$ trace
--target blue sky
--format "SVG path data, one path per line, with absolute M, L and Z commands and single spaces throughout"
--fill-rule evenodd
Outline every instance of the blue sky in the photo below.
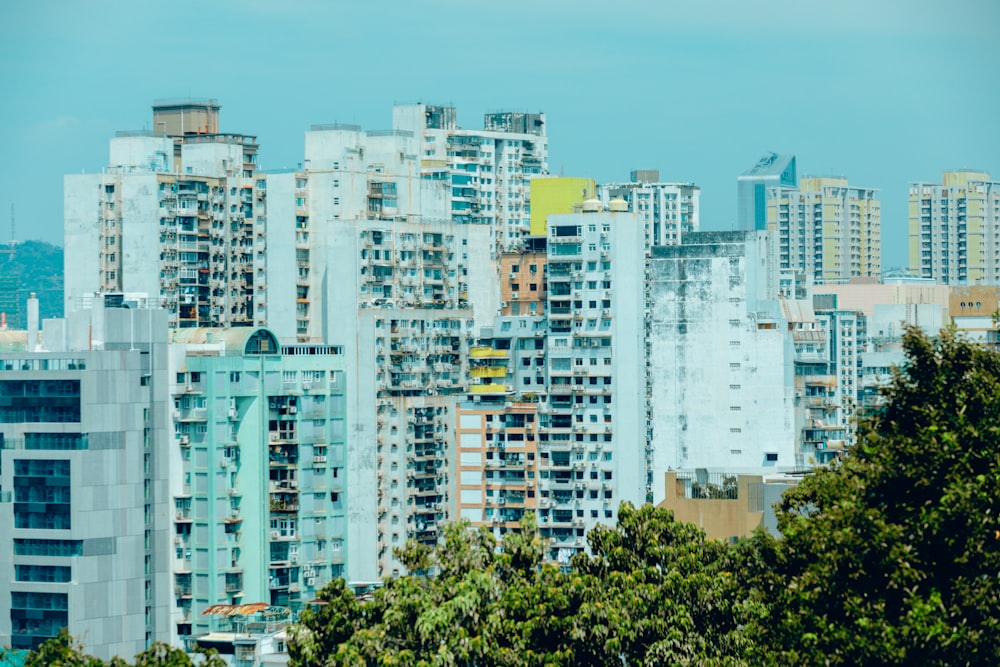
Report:
M 98 171 L 107 163 L 107 141 L 115 130 L 149 128 L 152 99 L 189 96 L 218 98 L 224 130 L 258 135 L 263 168 L 291 167 L 301 160 L 304 131 L 314 122 L 354 122 L 375 130 L 389 127 L 393 102 L 454 103 L 463 127 L 481 127 L 481 113 L 497 108 L 547 112 L 552 172 L 624 181 L 632 168 L 659 168 L 663 179 L 693 181 L 701 185 L 703 229 L 730 229 L 736 214 L 736 177 L 767 150 L 797 154 L 800 174 L 843 175 L 852 183 L 882 189 L 884 266 L 906 265 L 906 186 L 913 180 L 937 180 L 942 170 L 972 166 L 1000 176 L 1000 3 L 995 0 L 865 0 L 673 1 L 507 0 L 503 3 L 450 0 L 274 1 L 5 1 L 0 11 L 0 239 L 10 236 L 10 204 L 16 204 L 17 238 L 62 243 L 62 175 Z

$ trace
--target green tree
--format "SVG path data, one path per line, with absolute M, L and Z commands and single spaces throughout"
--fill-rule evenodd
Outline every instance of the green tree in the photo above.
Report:
M 773 662 L 800 665 L 994 665 L 1000 661 L 1000 355 L 945 331 L 933 341 L 912 328 L 903 336 L 907 362 L 884 392 L 884 405 L 861 422 L 859 443 L 844 461 L 803 479 L 797 488 L 786 493 L 779 510 L 780 541 L 761 539 L 757 555 L 770 564 L 756 577 L 757 593 L 771 604 L 773 618 L 758 626 L 763 644 L 772 652 Z
M 56 636 L 44 642 L 37 648 L 29 652 L 23 662 L 23 667 L 193 667 L 197 665 L 201 667 L 226 667 L 226 663 L 214 649 L 195 651 L 197 657 L 194 661 L 184 650 L 161 643 L 155 643 L 148 649 L 138 654 L 131 663 L 121 657 L 114 657 L 108 662 L 87 654 L 83 643 L 73 637 L 66 628 L 62 628 Z M 4 653 L 0 649 L 0 658 L 4 658 Z
M 446 526 L 442 543 L 433 551 L 412 543 L 398 553 L 410 571 L 433 572 L 388 580 L 369 603 L 357 603 L 341 584 L 332 584 L 319 595 L 323 603 L 302 616 L 302 624 L 293 630 L 290 651 L 292 667 L 355 665 L 580 666 L 687 664 L 710 665 L 740 664 L 738 654 L 748 647 L 739 622 L 753 606 L 743 601 L 733 575 L 736 552 L 725 544 L 706 540 L 699 528 L 675 522 L 669 512 L 648 506 L 638 509 L 623 504 L 617 528 L 596 528 L 589 537 L 593 556 L 577 556 L 569 573 L 542 561 L 543 550 L 533 515 L 525 515 L 520 533 L 508 534 L 500 551 L 489 532 L 471 530 L 465 522 Z

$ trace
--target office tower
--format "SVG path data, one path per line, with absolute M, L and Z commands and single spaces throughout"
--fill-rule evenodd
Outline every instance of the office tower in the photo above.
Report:
M 659 181 L 659 170 L 632 170 L 628 183 L 609 183 L 600 185 L 601 198 L 607 202 L 619 196 L 628 203 L 629 210 L 638 213 L 642 218 L 646 234 L 647 246 L 674 244 L 681 243 L 684 234 L 700 231 L 700 188 L 692 183 L 667 183 Z
M 948 285 L 1000 284 L 1000 244 L 996 241 L 1000 230 L 1000 182 L 991 179 L 988 173 L 969 171 L 944 172 L 941 184 L 918 182 L 911 184 L 909 192 L 909 210 L 910 268 L 913 273 Z
M 741 230 L 767 230 L 767 209 L 768 189 L 775 187 L 797 187 L 796 160 L 793 155 L 780 155 L 773 153 L 767 153 L 750 169 L 737 178 L 738 196 L 738 207 L 737 228 Z
M 321 345 L 282 345 L 268 329 L 244 327 L 227 329 L 188 328 L 171 332 L 171 389 L 175 435 L 170 486 L 171 502 L 174 639 L 196 638 L 212 631 L 234 631 L 233 618 L 206 613 L 213 605 L 260 603 L 298 613 L 330 580 L 341 577 L 353 582 L 374 580 L 375 506 L 360 503 L 353 490 L 346 433 L 349 397 L 341 347 Z
M 168 475 L 166 314 L 109 295 L 74 313 L 66 320 L 46 320 L 43 346 L 38 340 L 37 300 L 29 300 L 29 326 L 18 353 L 5 349 L 0 358 L 0 582 L 0 645 L 19 649 L 34 648 L 66 626 L 72 635 L 83 638 L 90 653 L 107 660 L 116 655 L 130 656 L 170 637 L 169 603 L 172 596 L 166 552 L 171 533 L 167 516 L 165 486 Z
M 188 102 L 175 105 L 162 103 L 155 107 L 154 121 L 160 132 L 119 132 L 110 142 L 110 163 L 102 174 L 67 175 L 64 180 L 65 246 L 74 250 L 64 254 L 66 304 L 99 292 L 116 291 L 157 298 L 169 315 L 171 327 L 225 326 L 249 326 L 266 321 L 265 305 L 253 297 L 266 272 L 259 252 L 264 236 L 263 220 L 254 207 L 260 200 L 254 175 L 258 148 L 254 136 L 217 133 L 217 104 Z M 195 119 L 194 129 L 188 125 L 189 117 Z
M 690 234 L 678 245 L 652 248 L 650 279 L 651 346 L 649 356 L 652 391 L 652 469 L 659 473 L 671 469 L 714 468 L 734 472 L 772 467 L 790 468 L 804 462 L 797 449 L 794 422 L 794 347 L 789 331 L 789 318 L 779 301 L 777 269 L 773 257 L 773 242 L 767 232 L 702 232 Z M 661 499 L 662 488 L 653 486 L 655 502 Z
M 881 278 L 880 202 L 875 189 L 849 186 L 846 179 L 803 177 L 798 188 L 776 186 L 767 188 L 767 228 L 777 235 L 780 268 L 805 273 L 817 284 L 845 282 L 858 277 Z
M 516 249 L 530 231 L 530 210 L 529 185 L 531 178 L 548 173 L 545 114 L 502 111 L 485 113 L 483 130 L 462 129 L 458 125 L 455 107 L 418 104 L 396 105 L 393 110 L 393 130 L 410 134 L 416 141 L 421 176 L 426 179 L 444 181 L 451 189 L 449 196 L 450 218 L 458 223 L 487 225 L 491 230 L 491 244 L 497 251 Z

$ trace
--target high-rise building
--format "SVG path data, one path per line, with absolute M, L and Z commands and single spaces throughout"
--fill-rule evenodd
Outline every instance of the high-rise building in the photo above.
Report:
M 540 533 L 549 539 L 549 557 L 562 563 L 583 547 L 584 533 L 598 523 L 614 524 L 620 502 L 644 503 L 654 487 L 649 448 L 649 378 L 645 362 L 649 344 L 645 306 L 647 277 L 641 217 L 616 205 L 606 212 L 598 200 L 584 201 L 580 213 L 548 216 L 548 332 L 546 358 L 547 392 L 539 398 Z
M 750 169 L 737 178 L 738 198 L 738 206 L 737 229 L 742 230 L 767 230 L 767 211 L 768 189 L 775 187 L 789 187 L 794 188 L 798 186 L 795 156 L 767 153 Z
M 591 198 L 581 203 L 577 213 L 548 215 L 544 242 L 545 260 L 539 264 L 536 252 L 523 251 L 520 262 L 504 254 L 504 266 L 519 267 L 501 279 L 515 281 L 523 291 L 525 282 L 547 276 L 544 313 L 505 314 L 483 329 L 469 353 L 468 400 L 460 405 L 456 422 L 458 466 L 452 484 L 456 515 L 491 528 L 498 537 L 516 528 L 516 521 L 526 512 L 536 512 L 540 533 L 547 541 L 546 557 L 565 565 L 573 554 L 585 548 L 585 532 L 599 523 L 613 524 L 621 501 L 642 504 L 650 496 L 653 477 L 648 450 L 648 377 L 643 359 L 649 346 L 644 307 L 646 277 L 641 218 L 619 200 L 605 211 L 601 201 Z
M 485 113 L 483 130 L 462 129 L 458 125 L 455 107 L 419 104 L 395 105 L 393 112 L 393 128 L 395 132 L 409 133 L 416 141 L 416 153 L 422 178 L 443 181 L 450 187 L 449 200 L 450 218 L 458 223 L 487 225 L 491 230 L 491 242 L 496 251 L 515 249 L 530 232 L 530 208 L 529 185 L 531 178 L 548 173 L 546 123 L 545 114 L 502 111 Z
M 392 550 L 409 539 L 436 544 L 440 522 L 453 517 L 452 469 L 446 462 L 456 449 L 454 420 L 468 388 L 468 348 L 483 323 L 489 323 L 502 307 L 497 254 L 507 243 L 523 248 L 520 236 L 528 232 L 527 180 L 545 170 L 544 117 L 489 114 L 484 131 L 459 130 L 452 107 L 409 105 L 395 108 L 392 131 L 366 131 L 357 126 L 315 125 L 306 135 L 305 159 L 301 171 L 266 175 L 267 266 L 295 266 L 292 272 L 269 272 L 262 298 L 267 304 L 270 328 L 282 340 L 342 343 L 352 403 L 347 419 L 347 447 L 365 457 L 348 477 L 359 480 L 354 496 L 378 508 L 374 563 L 379 577 L 402 572 Z M 544 309 L 544 261 L 536 264 L 535 294 L 527 282 L 517 307 Z
M 881 211 L 876 189 L 849 186 L 846 179 L 803 177 L 798 188 L 776 186 L 767 188 L 767 228 L 776 234 L 780 268 L 804 273 L 811 277 L 815 284 L 846 282 L 856 277 L 879 278 L 881 274 Z
M 43 345 L 38 342 L 37 300 L 29 300 L 29 327 L 19 352 L 0 352 L 0 527 L 0 645 L 21 649 L 34 648 L 66 626 L 73 635 L 85 638 L 87 651 L 103 659 L 135 655 L 155 641 L 169 641 L 171 586 L 167 547 L 173 533 L 165 512 L 168 471 L 166 314 L 110 295 L 70 314 L 68 320 L 46 320 Z
M 779 299 L 778 273 L 773 256 L 773 242 L 766 231 L 743 232 L 704 232 L 689 234 L 679 245 L 653 247 L 650 274 L 651 347 L 649 357 L 652 391 L 652 469 L 659 474 L 670 469 L 706 468 L 731 472 L 758 471 L 764 468 L 791 468 L 803 463 L 794 428 L 794 390 L 795 348 L 789 332 L 789 316 Z
M 217 133 L 218 105 L 189 103 L 156 106 L 154 118 L 159 132 L 120 132 L 110 142 L 110 163 L 102 174 L 67 175 L 64 180 L 64 242 L 72 251 L 64 254 L 65 294 L 67 306 L 86 296 L 108 291 L 142 294 L 158 300 L 169 314 L 171 327 L 252 326 L 266 322 L 266 304 L 254 297 L 266 274 L 261 251 L 265 224 L 254 206 L 261 201 L 255 173 L 258 147 L 254 136 Z
M 955 171 L 943 173 L 941 184 L 918 182 L 911 184 L 909 192 L 909 250 L 911 271 L 920 277 L 933 279 L 941 283 L 952 285 L 1000 284 L 1000 242 L 996 241 L 1000 233 L 1000 182 L 991 179 L 987 172 Z
M 375 507 L 354 491 L 352 452 L 347 451 L 346 422 L 349 398 L 341 347 L 321 345 L 282 345 L 268 329 L 244 327 L 227 329 L 185 329 L 172 331 L 171 359 L 174 433 L 171 491 L 174 639 L 202 636 L 211 631 L 233 631 L 232 618 L 204 613 L 215 604 L 263 603 L 296 612 L 333 578 L 370 582 L 377 580 L 374 564 Z
M 629 210 L 639 214 L 644 224 L 647 246 L 679 244 L 685 234 L 700 231 L 700 188 L 692 183 L 667 183 L 659 181 L 659 170 L 632 170 L 629 183 L 610 183 L 600 185 L 601 198 L 606 202 L 621 196 L 628 204 Z

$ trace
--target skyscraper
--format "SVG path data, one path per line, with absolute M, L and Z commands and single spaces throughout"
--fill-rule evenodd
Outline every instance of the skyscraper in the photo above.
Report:
M 767 228 L 767 207 L 768 189 L 779 186 L 797 188 L 796 158 L 791 155 L 780 155 L 773 153 L 767 153 L 751 168 L 738 177 L 738 207 L 737 228 L 741 230 L 763 230 Z

